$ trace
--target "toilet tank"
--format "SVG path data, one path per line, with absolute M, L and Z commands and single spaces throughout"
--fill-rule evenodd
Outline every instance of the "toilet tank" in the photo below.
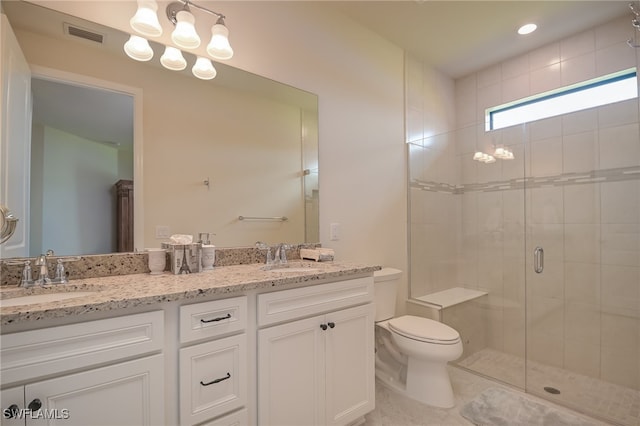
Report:
M 401 270 L 390 268 L 385 268 L 374 272 L 374 288 L 376 309 L 375 322 L 393 318 L 395 314 L 397 288 L 402 272 Z

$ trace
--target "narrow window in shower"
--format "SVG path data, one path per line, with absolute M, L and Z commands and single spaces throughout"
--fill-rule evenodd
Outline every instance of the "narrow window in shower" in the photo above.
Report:
M 598 78 L 519 100 L 487 109 L 485 115 L 486 119 L 485 130 L 490 131 L 554 116 L 626 100 L 638 97 L 637 70 L 633 68 Z

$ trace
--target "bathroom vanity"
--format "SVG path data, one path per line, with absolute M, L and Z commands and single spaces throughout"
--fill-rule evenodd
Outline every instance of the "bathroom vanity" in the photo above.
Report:
M 29 297 L 37 303 L 1 307 L 0 366 L 3 425 L 43 424 L 43 416 L 56 417 L 56 424 L 162 425 L 315 424 L 347 425 L 374 409 L 373 272 L 380 267 L 336 262 L 292 262 L 289 269 L 264 271 L 260 264 L 226 266 L 193 275 L 157 275 L 139 274 L 77 280 L 54 288 L 3 289 L 0 294 L 4 304 L 16 297 Z M 40 417 L 33 419 L 19 410 L 42 408 Z M 66 299 L 57 297 L 57 293 L 68 293 Z

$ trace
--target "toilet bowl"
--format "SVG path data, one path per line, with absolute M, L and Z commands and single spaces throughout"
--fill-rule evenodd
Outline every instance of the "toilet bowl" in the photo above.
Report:
M 446 364 L 460 357 L 463 351 L 462 341 L 458 332 L 445 324 L 431 319 L 407 315 L 394 318 L 395 306 L 395 292 L 390 292 L 389 287 L 395 288 L 402 271 L 385 268 L 374 273 L 376 297 L 376 377 L 392 388 L 412 398 L 428 405 L 444 408 L 451 408 L 456 404 Z

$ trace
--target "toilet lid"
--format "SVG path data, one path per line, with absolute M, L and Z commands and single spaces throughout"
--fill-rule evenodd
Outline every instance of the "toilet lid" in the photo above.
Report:
M 460 339 L 459 333 L 454 329 L 443 323 L 430 319 L 408 315 L 395 318 L 389 321 L 389 328 L 397 333 L 409 338 L 422 341 L 438 343 L 453 343 Z

